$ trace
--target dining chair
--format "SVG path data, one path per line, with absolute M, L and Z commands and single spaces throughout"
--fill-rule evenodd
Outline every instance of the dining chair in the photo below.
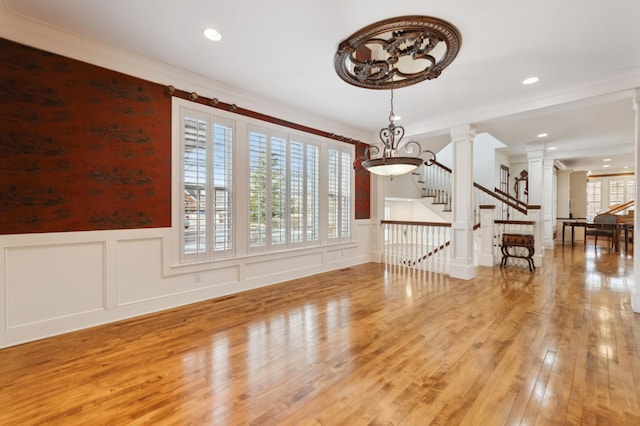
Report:
M 587 227 L 585 230 L 585 250 L 586 248 L 589 236 L 594 236 L 594 246 L 597 250 L 598 237 L 603 237 L 608 239 L 608 246 L 610 251 L 614 244 L 615 233 L 618 229 L 614 226 L 607 227 L 606 225 L 614 225 L 618 223 L 618 218 L 616 214 L 604 213 L 595 216 L 593 223 L 602 226 L 598 227 Z

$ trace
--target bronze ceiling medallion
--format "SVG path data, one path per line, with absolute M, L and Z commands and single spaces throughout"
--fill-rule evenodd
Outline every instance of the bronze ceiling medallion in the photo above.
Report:
M 446 21 L 428 16 L 404 16 L 383 20 L 365 27 L 340 43 L 334 59 L 335 71 L 345 82 L 356 86 L 371 89 L 388 89 L 406 87 L 422 81 L 437 78 L 445 67 L 453 61 L 459 52 L 461 44 L 461 34 L 455 26 Z

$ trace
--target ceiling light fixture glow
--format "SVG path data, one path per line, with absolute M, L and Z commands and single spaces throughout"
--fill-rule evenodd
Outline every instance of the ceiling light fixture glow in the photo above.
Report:
M 557 149 L 557 147 L 555 146 L 549 146 L 547 149 L 547 150 L 552 151 Z
M 606 158 L 602 160 L 605 162 L 609 162 L 613 160 L 610 158 Z
M 523 80 L 522 83 L 524 85 L 529 85 L 537 83 L 540 79 L 539 77 L 535 76 L 533 77 L 529 77 Z
M 222 38 L 221 34 L 215 29 L 213 28 L 207 28 L 203 30 L 203 35 L 208 39 L 212 41 L 220 41 Z
M 548 136 L 548 133 L 546 133 L 542 132 L 544 133 L 540 133 L 536 136 L 539 138 L 544 138 Z

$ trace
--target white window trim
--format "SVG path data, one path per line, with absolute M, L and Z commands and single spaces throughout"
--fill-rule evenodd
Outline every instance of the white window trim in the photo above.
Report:
M 328 151 L 330 146 L 350 153 L 351 158 L 355 158 L 355 146 L 348 144 L 340 143 L 328 138 L 314 136 L 282 126 L 216 109 L 203 105 L 173 97 L 172 102 L 171 160 L 172 164 L 171 170 L 172 224 L 163 234 L 163 274 L 169 276 L 236 266 L 250 258 L 259 258 L 284 255 L 288 252 L 302 253 L 324 248 L 353 247 L 355 243 L 355 173 L 351 170 L 351 210 L 350 221 L 351 237 L 328 240 L 328 212 L 326 200 L 328 196 L 328 183 L 324 167 L 327 163 Z M 283 250 L 267 252 L 256 252 L 249 250 L 249 239 L 248 226 L 249 222 L 248 175 L 245 171 L 249 169 L 248 136 L 251 125 L 261 128 L 267 128 L 288 134 L 291 139 L 320 146 L 319 190 L 320 198 L 320 227 L 318 243 L 314 244 L 289 247 Z M 205 113 L 215 115 L 235 121 L 234 153 L 234 192 L 233 197 L 234 209 L 234 241 L 235 257 L 215 259 L 192 263 L 180 263 L 182 220 L 181 213 L 182 209 L 181 164 L 182 159 L 181 142 L 182 123 L 175 117 L 180 117 L 180 108 L 201 110 Z

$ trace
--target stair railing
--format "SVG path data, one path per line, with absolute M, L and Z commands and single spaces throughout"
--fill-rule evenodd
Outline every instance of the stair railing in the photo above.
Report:
M 383 228 L 384 250 L 383 257 L 386 264 L 402 266 L 443 273 L 448 273 L 449 261 L 450 257 L 448 251 L 451 239 L 450 223 L 430 222 L 400 221 L 383 220 L 381 223 Z
M 433 204 L 439 204 L 443 206 L 443 211 L 451 211 L 452 176 L 452 170 L 436 161 L 430 166 L 423 165 L 418 173 L 418 182 L 421 188 L 423 197 L 433 197 Z
M 496 217 L 502 220 L 526 220 L 527 216 L 527 205 L 521 201 L 510 195 L 499 190 L 493 192 L 479 184 L 474 182 L 474 224 L 480 224 L 480 211 L 479 206 L 483 205 L 494 204 L 497 206 Z M 423 197 L 433 197 L 433 204 L 444 204 L 444 211 L 451 211 L 452 175 L 452 170 L 446 166 L 436 161 L 429 167 L 423 165 L 417 174 L 417 178 L 421 188 Z

